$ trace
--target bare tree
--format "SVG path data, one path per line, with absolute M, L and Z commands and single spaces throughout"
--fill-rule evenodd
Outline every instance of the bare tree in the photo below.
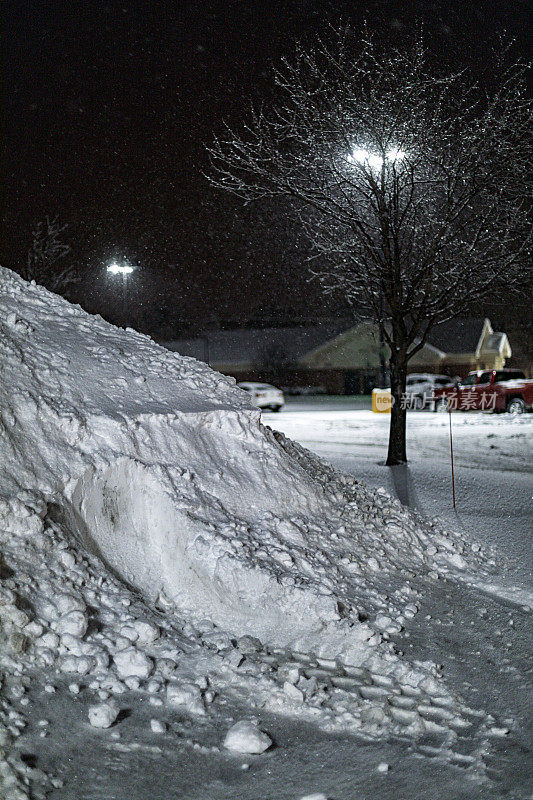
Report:
M 39 221 L 32 232 L 32 243 L 28 251 L 25 269 L 23 270 L 22 275 L 26 280 L 33 280 L 55 292 L 60 292 L 71 284 L 79 281 L 81 276 L 74 266 L 63 264 L 63 260 L 71 250 L 70 246 L 62 241 L 62 235 L 67 228 L 66 224 L 61 225 L 56 217 L 52 218 L 46 214 L 44 219 Z
M 531 167 L 530 108 L 525 92 L 525 66 L 521 63 L 506 64 L 509 54 L 503 53 L 491 67 L 491 89 L 482 89 L 466 70 L 439 76 L 428 66 L 428 55 L 420 36 L 403 51 L 383 50 L 367 36 L 354 56 L 352 33 L 343 31 L 333 47 L 318 43 L 313 50 L 297 44 L 294 60 L 286 60 L 273 74 L 278 99 L 267 109 L 252 110 L 249 121 L 239 131 L 230 129 L 210 147 L 213 184 L 250 201 L 270 197 L 291 198 L 297 215 L 314 248 L 311 269 L 326 292 L 341 291 L 352 304 L 377 322 L 389 349 L 393 405 L 387 465 L 406 462 L 406 412 L 401 403 L 409 360 L 424 344 L 432 326 L 467 311 L 505 285 L 520 288 L 531 236 L 530 207 L 524 179 Z

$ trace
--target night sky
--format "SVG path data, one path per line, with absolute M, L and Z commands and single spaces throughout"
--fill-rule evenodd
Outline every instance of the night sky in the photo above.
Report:
M 381 35 L 397 43 L 422 19 L 436 59 L 459 64 L 464 58 L 477 69 L 482 67 L 495 34 L 504 29 L 518 38 L 518 47 L 525 53 L 532 19 L 526 2 L 335 2 L 326 0 L 171 2 L 72 0 L 65 2 L 8 2 L 4 4 L 3 206 L 1 264 L 15 269 L 25 257 L 34 223 L 46 214 L 57 215 L 69 226 L 66 238 L 72 247 L 71 259 L 82 265 L 86 279 L 72 296 L 89 310 L 113 317 L 119 307 L 115 288 L 105 276 L 104 267 L 111 257 L 123 257 L 140 266 L 132 285 L 132 313 L 138 326 L 149 331 L 158 322 L 170 322 L 193 329 L 212 324 L 264 319 L 284 321 L 343 311 L 337 300 L 325 307 L 316 287 L 306 283 L 305 245 L 281 207 L 243 207 L 242 202 L 211 189 L 202 173 L 209 169 L 205 149 L 225 118 L 234 125 L 245 116 L 250 101 L 271 98 L 269 63 L 291 52 L 294 38 L 310 38 L 325 31 L 327 24 L 349 19 L 358 31 L 364 19 Z

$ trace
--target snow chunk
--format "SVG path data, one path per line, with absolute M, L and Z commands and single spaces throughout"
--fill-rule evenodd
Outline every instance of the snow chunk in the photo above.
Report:
M 119 706 L 115 703 L 111 701 L 89 707 L 88 713 L 90 723 L 93 727 L 102 728 L 109 728 L 117 718 L 119 711 Z
M 260 640 L 255 637 L 248 635 L 246 635 L 239 638 L 237 642 L 237 646 L 240 652 L 246 655 L 251 653 L 258 652 L 262 649 L 262 644 Z
M 284 691 L 288 698 L 294 702 L 299 703 L 303 703 L 304 699 L 304 695 L 302 691 L 288 681 L 285 681 L 283 685 Z
M 80 675 L 85 675 L 92 671 L 96 665 L 96 659 L 91 656 L 84 656 L 68 655 L 62 657 L 60 661 L 60 668 L 63 672 L 70 673 L 77 673 Z
M 154 625 L 142 620 L 136 620 L 132 625 L 137 635 L 137 644 L 144 645 L 153 643 L 159 636 L 159 629 Z
M 167 699 L 172 705 L 181 706 L 193 714 L 202 715 L 206 713 L 200 689 L 195 683 L 175 683 L 169 683 L 167 687 Z
M 240 721 L 233 725 L 228 731 L 223 743 L 223 746 L 227 749 L 237 753 L 250 754 L 260 754 L 267 750 L 272 744 L 272 740 L 265 732 L 261 731 L 256 723 L 251 721 Z
M 128 648 L 116 653 L 113 658 L 118 674 L 122 678 L 136 677 L 142 679 L 146 679 L 151 673 L 153 669 L 153 662 L 149 657 L 134 648 Z
M 73 595 L 74 594 L 64 593 L 53 598 L 53 602 L 57 609 L 60 615 L 67 615 L 73 612 L 85 612 L 86 610 L 85 604 L 82 599 Z
M 75 637 L 81 638 L 87 631 L 88 622 L 84 613 L 80 611 L 72 611 L 60 617 L 55 624 L 56 631 L 60 634 L 69 634 Z

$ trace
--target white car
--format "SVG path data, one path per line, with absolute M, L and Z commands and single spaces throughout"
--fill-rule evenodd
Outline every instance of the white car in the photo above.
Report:
M 284 404 L 284 397 L 283 392 L 270 384 L 250 382 L 241 382 L 236 385 L 249 393 L 252 404 L 257 407 L 263 409 L 269 409 L 275 412 L 280 411 Z
M 435 389 L 454 385 L 454 380 L 448 376 L 444 375 L 438 375 L 427 373 L 412 373 L 407 376 L 406 385 L 406 393 L 410 402 L 408 408 L 422 409 L 429 405 Z

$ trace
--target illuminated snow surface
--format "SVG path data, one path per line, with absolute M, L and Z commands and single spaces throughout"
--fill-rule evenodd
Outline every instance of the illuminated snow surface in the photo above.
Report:
M 497 566 L 491 552 L 410 511 L 387 494 L 335 469 L 263 424 L 242 390 L 201 363 L 163 350 L 146 337 L 116 328 L 6 270 L 0 270 L 1 417 L 0 422 L 0 619 L 2 690 L 0 729 L 2 798 L 138 798 L 203 800 L 293 798 L 314 794 L 344 800 L 367 794 L 380 799 L 405 790 L 418 797 L 496 797 L 504 781 L 497 748 L 521 747 L 518 721 L 464 699 L 460 680 L 448 680 L 440 658 L 405 654 L 409 630 L 431 598 L 471 580 L 490 584 Z M 244 756 L 223 746 L 231 729 L 273 740 L 265 754 Z

